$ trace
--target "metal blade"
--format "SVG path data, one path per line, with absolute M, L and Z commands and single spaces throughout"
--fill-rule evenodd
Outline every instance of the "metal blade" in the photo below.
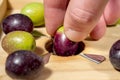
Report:
M 79 55 L 89 60 L 98 64 L 104 61 L 105 59 L 105 57 L 104 56 L 91 54 L 80 53 Z M 92 58 L 92 56 L 93 56 L 93 57 Z

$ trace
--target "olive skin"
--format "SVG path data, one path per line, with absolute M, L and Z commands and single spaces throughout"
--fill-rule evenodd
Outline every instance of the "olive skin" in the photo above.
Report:
M 53 39 L 53 53 L 59 56 L 71 56 L 76 55 L 83 51 L 85 47 L 85 44 L 82 42 L 74 42 L 68 39 L 64 33 L 64 29 L 63 26 L 59 28 L 56 33 Z
M 17 30 L 21 31 L 25 31 L 31 33 L 33 30 L 33 23 L 29 17 L 25 15 L 18 13 L 9 15 L 5 18 L 4 18 L 1 24 L 2 29 L 5 34 L 9 34 L 7 33 L 14 31 L 19 31 Z
M 116 70 L 120 70 L 120 40 L 117 41 L 111 46 L 109 56 L 110 61 L 113 66 Z
M 34 52 L 26 50 L 19 50 L 17 51 L 16 51 L 12 53 L 7 57 L 5 67 L 6 72 L 11 78 L 16 79 L 25 79 L 30 80 L 28 79 L 34 78 L 38 76 L 41 70 L 44 66 L 43 58 L 36 55 Z

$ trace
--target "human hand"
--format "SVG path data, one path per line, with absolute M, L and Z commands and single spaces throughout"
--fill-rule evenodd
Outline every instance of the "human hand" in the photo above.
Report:
M 100 39 L 104 34 L 106 30 L 106 25 L 108 25 L 112 24 L 116 22 L 120 16 L 120 10 L 118 10 L 120 7 L 120 0 L 44 0 L 45 10 L 45 19 L 47 32 L 51 35 L 54 35 L 59 26 L 63 24 L 65 29 L 65 33 L 68 38 L 73 41 L 77 42 L 85 39 L 88 35 L 88 33 L 91 37 L 92 38 L 96 40 Z

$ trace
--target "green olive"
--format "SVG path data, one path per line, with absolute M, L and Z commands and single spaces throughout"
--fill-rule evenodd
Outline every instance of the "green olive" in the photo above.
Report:
M 30 3 L 26 5 L 22 8 L 21 13 L 29 17 L 32 21 L 35 27 L 36 26 L 40 26 L 44 25 L 44 8 L 43 3 L 37 2 L 34 2 Z
M 14 31 L 9 33 L 5 36 L 4 37 L 2 40 L 2 47 L 7 53 L 11 53 L 18 50 L 28 50 L 33 51 L 35 49 L 36 45 L 36 43 L 34 37 L 33 38 L 32 34 L 29 33 L 24 31 Z

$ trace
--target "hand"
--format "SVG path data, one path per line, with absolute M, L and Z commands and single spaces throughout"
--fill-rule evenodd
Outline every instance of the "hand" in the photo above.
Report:
M 70 40 L 78 42 L 79 41 L 84 40 L 89 34 L 93 39 L 97 40 L 101 38 L 105 33 L 106 29 L 106 25 L 109 25 L 114 23 L 119 19 L 120 15 L 120 10 L 118 10 L 120 7 L 120 0 L 44 0 L 45 10 L 45 19 L 47 32 L 51 35 L 54 35 L 55 31 L 57 30 L 59 26 L 63 24 L 65 29 L 65 33 L 66 35 Z

